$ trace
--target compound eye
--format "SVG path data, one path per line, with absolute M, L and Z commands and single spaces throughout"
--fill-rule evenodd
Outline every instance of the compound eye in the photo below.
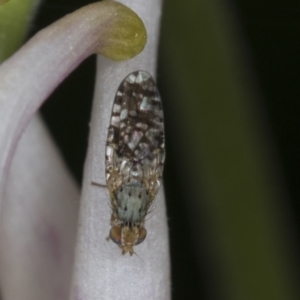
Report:
M 110 237 L 112 240 L 114 242 L 119 245 L 121 245 L 122 237 L 122 231 L 121 227 L 112 227 L 110 231 Z
M 146 229 L 142 227 L 139 229 L 139 236 L 135 244 L 136 245 L 140 244 L 141 243 L 145 240 L 147 233 Z

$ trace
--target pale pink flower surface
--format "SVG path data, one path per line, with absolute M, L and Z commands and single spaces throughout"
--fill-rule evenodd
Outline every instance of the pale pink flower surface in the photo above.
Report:
M 139 256 L 120 256 L 121 252 L 117 245 L 106 240 L 110 227 L 110 212 L 108 190 L 91 186 L 91 181 L 95 181 L 105 183 L 105 144 L 113 100 L 118 86 L 125 76 L 135 70 L 145 70 L 155 76 L 156 66 L 156 56 L 161 8 L 161 0 L 147 1 L 120 1 L 135 11 L 143 21 L 147 30 L 148 42 L 143 52 L 131 60 L 123 62 L 115 62 L 99 56 L 97 67 L 97 75 L 88 149 L 80 205 L 79 204 L 79 192 L 42 123 L 35 114 L 42 103 L 68 74 L 84 59 L 106 45 L 105 34 L 112 22 L 110 18 L 118 18 L 115 12 L 108 9 L 104 12 L 99 3 L 93 4 L 62 19 L 41 31 L 30 40 L 16 53 L 0 66 L 0 147 L 1 231 L 0 240 L 1 286 L 3 298 L 8 300 L 63 299 L 170 299 L 170 287 L 169 253 L 163 188 L 160 189 L 153 214 L 147 222 L 148 235 L 145 241 L 135 249 Z

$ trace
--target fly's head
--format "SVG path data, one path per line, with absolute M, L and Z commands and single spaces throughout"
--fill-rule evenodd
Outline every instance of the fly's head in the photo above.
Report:
M 110 238 L 122 249 L 122 253 L 123 255 L 127 253 L 128 251 L 131 256 L 132 256 L 134 252 L 134 246 L 135 246 L 141 243 L 145 240 L 147 233 L 146 229 L 142 226 L 130 225 L 117 225 L 112 227 L 110 231 Z

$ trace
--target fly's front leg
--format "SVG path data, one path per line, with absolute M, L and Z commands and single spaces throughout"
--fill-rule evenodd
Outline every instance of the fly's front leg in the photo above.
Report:
M 122 222 L 119 221 L 117 217 L 116 212 L 114 211 L 111 216 L 111 219 L 110 224 L 112 227 L 116 226 L 120 226 Z
M 111 229 L 118 227 L 121 228 L 121 224 L 117 217 L 116 213 L 117 212 L 113 211 L 111 217 L 110 225 L 113 227 Z M 106 238 L 106 239 L 108 242 L 111 238 L 111 230 L 109 234 Z
M 92 180 L 91 185 L 103 188 L 107 188 L 107 185 L 101 184 L 93 181 Z

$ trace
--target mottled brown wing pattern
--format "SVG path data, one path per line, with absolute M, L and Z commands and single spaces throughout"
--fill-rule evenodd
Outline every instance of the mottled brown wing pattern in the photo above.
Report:
M 154 197 L 159 187 L 163 169 L 164 157 L 165 159 L 164 125 L 162 105 L 156 85 L 153 78 L 146 72 L 140 70 L 130 74 L 122 81 L 117 92 L 113 106 L 107 146 L 106 167 L 108 185 L 113 183 L 109 180 L 114 180 L 114 190 L 121 185 L 134 179 L 138 179 L 145 185 L 149 192 Z

